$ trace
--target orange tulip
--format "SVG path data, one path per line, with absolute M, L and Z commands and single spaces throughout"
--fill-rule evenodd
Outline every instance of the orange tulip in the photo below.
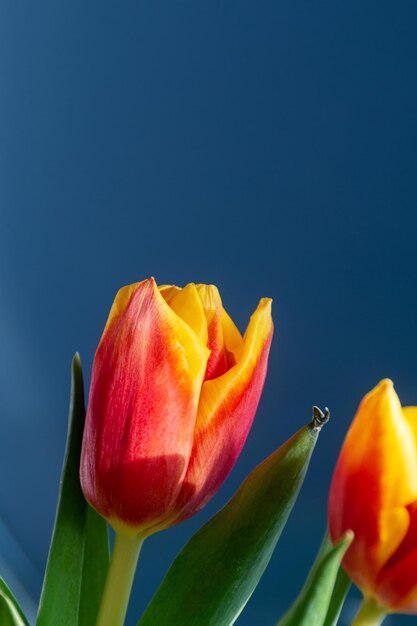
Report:
M 217 288 L 211 285 L 190 284 L 182 289 L 174 286 L 157 286 L 153 278 L 122 288 L 117 294 L 94 359 L 81 462 L 81 482 L 84 495 L 94 508 L 122 533 L 146 535 L 192 516 L 212 497 L 232 468 L 242 448 L 251 426 L 264 383 L 273 328 L 270 311 L 272 302 L 264 297 L 253 315 L 243 338 L 224 309 Z
M 339 540 L 348 529 L 353 530 L 355 537 L 342 562 L 348 574 L 372 603 L 381 607 L 387 612 L 417 613 L 417 407 L 402 408 L 391 381 L 387 379 L 382 381 L 363 399 L 343 445 L 337 464 L 331 486 L 329 500 L 329 528 L 333 542 Z

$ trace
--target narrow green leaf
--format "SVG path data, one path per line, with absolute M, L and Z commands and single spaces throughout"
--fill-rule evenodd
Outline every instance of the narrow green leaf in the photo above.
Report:
M 107 526 L 105 521 L 92 510 L 84 499 L 79 482 L 79 468 L 81 447 L 85 416 L 83 382 L 80 359 L 77 353 L 72 362 L 72 380 L 67 444 L 61 477 L 60 491 L 55 522 L 45 575 L 37 621 L 37 626 L 91 626 L 95 620 L 107 570 L 109 557 L 108 548 Z
M 109 553 L 108 532 L 107 523 L 89 506 L 87 507 L 86 530 L 80 604 L 78 626 L 92 626 L 95 622 L 97 615 L 106 578 L 109 565 Z
M 347 595 L 351 586 L 351 581 L 342 567 L 340 565 L 328 610 L 326 617 L 323 623 L 323 626 L 336 626 Z
M 176 623 L 185 626 L 229 626 L 235 622 L 257 585 L 269 561 L 302 484 L 320 428 L 316 422 L 303 428 L 255 469 L 250 474 L 226 506 L 198 531 L 178 555 L 137 626 L 171 626 Z
M 2 578 L 0 578 L 0 626 L 29 626 L 28 622 L 25 617 L 16 599 L 10 589 Z
M 341 561 L 353 538 L 353 534 L 349 532 L 333 548 L 327 534 L 320 551 L 303 588 L 300 594 L 292 606 L 279 622 L 277 626 L 323 626 L 327 617 Z

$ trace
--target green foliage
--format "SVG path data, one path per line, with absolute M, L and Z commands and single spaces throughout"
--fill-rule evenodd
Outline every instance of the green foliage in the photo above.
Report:
M 269 561 L 301 487 L 320 428 L 313 422 L 302 429 L 262 463 L 252 471 L 226 506 L 198 531 L 178 555 L 139 623 L 138 626 L 171 626 L 177 623 L 186 626 L 229 626 L 235 622 L 257 585 Z
M 16 599 L 7 585 L 4 580 L 0 577 L 0 626 L 29 626 L 27 621 L 20 608 Z
M 83 381 L 80 359 L 77 354 L 72 361 L 72 381 L 67 445 L 61 477 L 60 491 L 55 523 L 43 585 L 37 621 L 37 626 L 92 626 L 95 621 L 109 563 L 109 554 L 107 524 L 87 503 L 82 493 L 79 478 L 79 468 L 82 439 L 85 417 Z
M 351 586 L 351 581 L 341 566 L 337 574 L 332 595 L 326 617 L 323 623 L 323 626 L 336 626 L 341 611 L 346 597 Z
M 349 531 L 343 539 L 333 547 L 327 534 L 319 553 L 301 592 L 290 609 L 279 622 L 277 626 L 335 626 L 350 584 L 346 585 L 346 576 L 340 566 L 341 561 L 353 538 L 353 534 Z

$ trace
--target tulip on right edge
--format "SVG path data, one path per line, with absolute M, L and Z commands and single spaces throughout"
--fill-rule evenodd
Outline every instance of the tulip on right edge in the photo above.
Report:
M 345 440 L 336 466 L 329 494 L 329 530 L 333 542 L 338 541 L 347 530 L 353 530 L 355 537 L 343 560 L 343 565 L 350 578 L 361 590 L 365 598 L 364 603 L 354 623 L 358 625 L 374 625 L 382 622 L 386 614 L 391 612 L 417 614 L 417 407 L 402 407 L 391 381 L 386 379 L 380 382 L 362 401 Z

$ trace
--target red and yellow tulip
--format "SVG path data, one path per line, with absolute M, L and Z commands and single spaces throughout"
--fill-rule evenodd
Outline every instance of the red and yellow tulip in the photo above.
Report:
M 122 288 L 117 294 L 94 359 L 81 462 L 81 482 L 84 495 L 94 508 L 122 533 L 146 535 L 190 517 L 212 497 L 232 468 L 242 448 L 251 426 L 265 379 L 269 349 L 272 336 L 271 300 L 263 298 L 252 317 L 243 338 L 224 309 L 217 288 L 211 285 L 159 286 L 151 279 Z
M 417 407 L 402 407 L 390 380 L 382 380 L 362 401 L 344 443 L 334 474 L 329 497 L 329 529 L 333 541 L 337 541 L 349 529 L 353 530 L 355 537 L 343 561 L 347 573 L 369 599 L 388 611 L 411 613 L 417 613 Z

